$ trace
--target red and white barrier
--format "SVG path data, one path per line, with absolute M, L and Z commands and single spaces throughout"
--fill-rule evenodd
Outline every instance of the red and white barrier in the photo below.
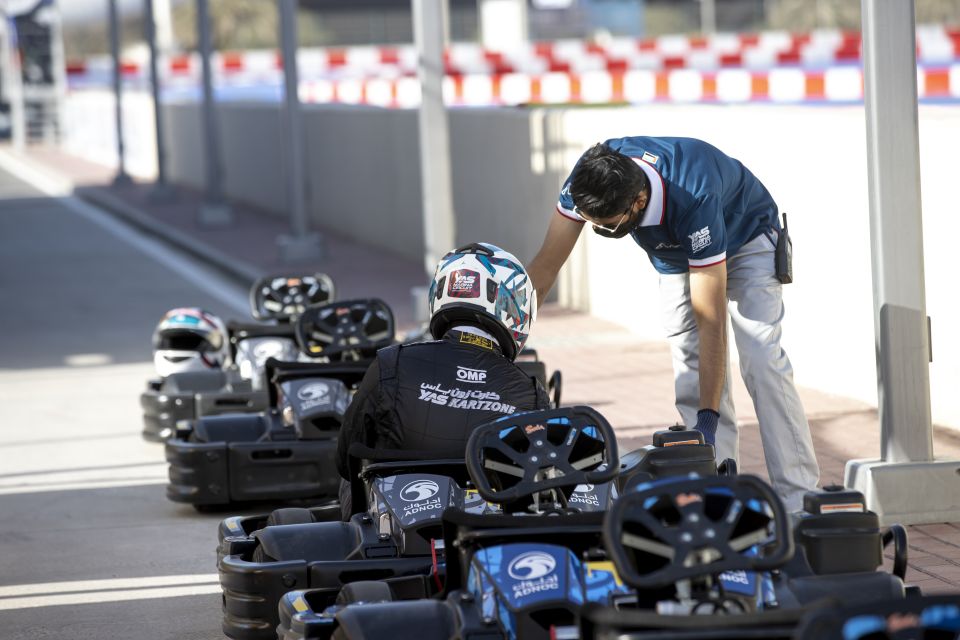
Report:
M 803 34 L 770 31 L 758 34 L 718 34 L 706 37 L 668 36 L 645 40 L 613 38 L 599 44 L 576 39 L 528 44 L 513 51 L 494 52 L 471 43 L 454 43 L 445 53 L 446 78 L 445 95 L 450 104 L 588 103 L 669 101 L 688 102 L 706 101 L 729 102 L 753 101 L 790 102 L 814 100 L 845 101 L 862 99 L 862 80 L 859 66 L 861 42 L 859 32 L 821 30 Z M 419 88 L 415 81 L 416 53 L 412 46 L 388 47 L 355 47 L 299 50 L 298 59 L 304 100 L 315 102 L 365 103 L 387 106 L 411 106 L 419 102 Z M 917 30 L 920 97 L 925 98 L 958 98 L 957 65 L 960 61 L 960 29 L 921 25 Z M 216 52 L 211 60 L 217 84 L 254 86 L 281 82 L 282 60 L 276 51 Z M 98 57 L 67 66 L 72 88 L 106 85 L 113 68 L 109 57 Z M 160 61 L 163 80 L 167 85 L 193 85 L 200 79 L 200 61 L 197 55 L 182 55 Z M 146 82 L 146 60 L 125 60 L 122 72 L 130 82 Z
M 713 102 L 720 103 L 765 102 L 775 103 L 824 102 L 842 103 L 863 100 L 862 72 L 858 67 L 840 66 L 812 72 L 796 68 L 779 68 L 761 72 L 738 69 L 705 72 L 689 69 L 658 72 L 642 70 L 622 72 L 595 71 L 582 74 L 556 72 L 539 75 L 517 74 L 447 76 L 443 86 L 447 104 L 465 106 L 574 103 L 581 104 L 675 102 L 682 103 Z M 353 79 L 304 81 L 301 85 L 301 98 L 304 102 L 362 104 L 386 107 L 414 107 L 420 103 L 420 87 L 415 77 L 408 76 L 394 79 Z M 923 99 L 960 99 L 960 63 L 946 67 L 918 68 L 918 96 Z

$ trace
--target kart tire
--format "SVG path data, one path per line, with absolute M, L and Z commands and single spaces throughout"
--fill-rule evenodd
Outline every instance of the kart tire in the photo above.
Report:
M 390 602 L 394 599 L 392 593 L 388 585 L 379 581 L 359 581 L 345 584 L 336 598 L 336 604 L 345 605 L 361 602 L 369 603 L 384 602 Z
M 266 521 L 266 526 L 298 524 L 314 523 L 313 515 L 308 509 L 302 508 L 281 508 L 271 512 Z

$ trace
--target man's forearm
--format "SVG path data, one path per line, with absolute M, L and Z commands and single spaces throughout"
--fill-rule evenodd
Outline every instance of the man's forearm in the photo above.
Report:
M 699 368 L 700 408 L 718 411 L 725 379 L 727 355 L 726 332 L 726 270 L 724 264 L 690 273 L 691 301 L 698 328 L 699 338 Z
M 700 323 L 699 328 L 700 337 L 699 366 L 700 409 L 711 409 L 719 412 L 720 402 L 726 374 L 726 323 L 722 321 L 716 322 L 712 320 Z
M 536 291 L 538 304 L 542 304 L 554 284 L 556 280 L 558 270 L 544 265 L 535 258 L 530 264 L 527 270 L 529 276 Z

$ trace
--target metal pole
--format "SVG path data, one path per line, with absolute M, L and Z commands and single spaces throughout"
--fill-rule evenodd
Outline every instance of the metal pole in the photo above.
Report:
M 125 167 L 125 157 L 122 108 L 122 71 L 119 48 L 120 37 L 119 32 L 119 23 L 117 5 L 117 0 L 109 0 L 109 16 L 111 51 L 113 62 L 113 85 L 115 97 L 115 112 L 118 165 L 118 170 L 113 182 L 117 185 L 128 184 L 132 181 Z
M 292 236 L 280 236 L 277 240 L 283 260 L 289 262 L 320 258 L 319 236 L 308 234 L 308 224 L 305 199 L 303 123 L 298 91 L 299 87 L 297 63 L 297 42 L 296 11 L 299 0 L 280 0 L 280 42 L 283 61 L 285 96 L 284 111 L 282 119 L 287 150 L 286 174 L 287 178 L 287 198 L 290 211 Z
M 925 297 L 918 130 L 914 18 L 912 0 L 868 0 L 864 7 L 864 60 L 866 72 L 865 95 L 875 320 L 875 331 L 878 341 L 878 386 L 882 439 L 882 459 L 892 462 L 933 460 L 929 391 L 929 351 Z
M 873 282 L 878 383 L 878 402 L 881 431 L 881 458 L 877 460 L 850 460 L 846 468 L 846 484 L 863 491 L 870 507 L 887 523 L 951 522 L 960 519 L 960 463 L 933 460 L 929 378 L 930 346 L 925 301 L 918 127 L 914 0 L 862 0 L 863 46 Z
M 711 34 L 716 32 L 716 13 L 715 0 L 700 0 L 700 29 L 702 34 Z
M 418 73 L 422 95 L 418 118 L 424 237 L 424 266 L 428 276 L 432 276 L 437 263 L 445 253 L 455 248 L 455 220 L 452 195 L 448 125 L 448 117 L 442 97 L 444 36 L 447 13 L 447 0 L 412 0 L 414 36 L 418 54 Z
M 212 48 L 208 0 L 197 0 L 197 17 L 198 41 L 202 70 L 203 104 L 203 119 L 205 138 L 206 172 L 206 199 L 199 212 L 199 222 L 206 225 L 221 225 L 231 223 L 233 215 L 223 198 L 222 171 L 220 156 L 219 132 L 215 112 L 210 59 Z
M 156 39 L 157 45 L 161 52 L 168 55 L 175 47 L 175 43 L 172 22 L 172 13 L 170 0 L 154 0 L 154 9 L 152 13 L 156 31 Z
M 157 164 L 157 178 L 151 196 L 159 200 L 168 200 L 173 194 L 166 179 L 165 145 L 163 121 L 163 114 L 160 99 L 159 80 L 157 60 L 157 35 L 156 24 L 154 20 L 154 0 L 145 0 L 145 34 L 149 51 L 149 64 L 151 91 L 154 109 Z

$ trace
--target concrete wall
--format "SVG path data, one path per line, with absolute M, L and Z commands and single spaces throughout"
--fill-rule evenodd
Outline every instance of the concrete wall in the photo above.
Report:
M 305 107 L 307 199 L 311 219 L 320 228 L 332 229 L 343 235 L 368 242 L 419 261 L 423 252 L 421 197 L 416 111 L 357 107 L 310 105 Z M 541 214 L 550 210 L 566 165 L 553 158 L 547 141 L 559 138 L 548 130 L 554 113 L 493 109 L 451 111 L 452 170 L 458 242 L 489 241 L 508 247 L 519 256 L 533 257 L 544 233 L 543 216 L 530 215 L 533 207 Z M 230 104 L 217 107 L 221 131 L 226 192 L 231 196 L 283 215 L 286 197 L 280 124 L 276 105 Z M 192 103 L 167 106 L 169 126 L 169 170 L 171 181 L 201 187 L 205 174 L 199 106 Z
M 828 107 L 662 105 L 603 109 L 459 109 L 450 111 L 453 189 L 459 242 L 487 240 L 503 245 L 527 262 L 536 253 L 553 210 L 558 187 L 583 149 L 603 138 L 635 134 L 702 137 L 745 163 L 767 186 L 782 209 L 790 213 L 796 283 L 785 288 L 784 345 L 794 364 L 798 383 L 875 404 L 877 399 L 864 110 L 862 106 Z M 353 107 L 309 106 L 305 108 L 309 210 L 316 225 L 379 246 L 418 261 L 423 259 L 416 112 Z M 956 243 L 956 150 L 960 148 L 960 110 L 953 106 L 924 106 L 919 109 L 927 307 L 933 322 L 931 385 L 934 422 L 960 426 L 960 335 L 951 329 L 960 309 L 959 288 L 949 262 Z M 656 276 L 643 253 L 628 239 L 612 242 L 585 232 L 558 286 L 561 302 L 624 325 L 646 338 L 661 339 Z M 224 104 L 219 107 L 227 194 L 284 216 L 285 198 L 277 105 Z M 185 104 L 167 106 L 171 180 L 199 186 L 204 177 L 198 106 Z

